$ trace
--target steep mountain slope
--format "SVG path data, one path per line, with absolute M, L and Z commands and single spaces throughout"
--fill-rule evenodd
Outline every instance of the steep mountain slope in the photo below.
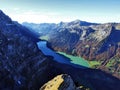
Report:
M 66 52 L 66 53 L 83 57 L 84 58 L 87 60 L 92 60 L 96 61 L 100 63 L 100 65 L 96 66 L 94 67 L 96 67 L 111 73 L 119 78 L 120 78 L 119 70 L 119 66 L 120 62 L 119 63 L 120 57 L 119 59 L 120 55 L 119 47 L 120 39 L 120 27 L 119 29 L 120 24 L 116 23 L 108 23 L 106 24 L 92 25 L 88 26 L 80 25 L 77 24 L 67 25 L 63 28 L 64 27 L 59 27 L 59 31 L 57 27 L 54 33 L 52 33 L 51 38 L 50 36 L 49 42 L 51 46 L 54 50 Z M 112 57 L 116 57 L 118 59 L 116 63 L 116 59 L 114 62 L 114 58 L 112 61 L 116 64 L 110 65 L 115 68 L 112 68 L 112 73 L 109 69 L 112 67 L 107 67 L 107 64 L 109 64 L 110 60 Z M 117 69 L 117 72 L 113 72 L 116 71 Z
M 120 58 L 120 48 L 119 50 L 120 44 L 120 24 L 118 23 L 112 23 L 100 24 L 85 22 L 86 21 L 74 20 L 76 21 L 68 22 L 61 22 L 58 24 L 53 24 L 55 25 L 51 28 L 46 28 L 48 32 L 44 34 L 41 38 L 41 39 L 46 40 L 49 42 L 49 46 L 55 50 L 58 51 L 66 52 L 66 53 L 83 57 L 91 63 L 93 63 L 92 68 L 98 68 L 105 71 L 110 73 L 120 78 Z M 36 31 L 39 29 L 40 29 L 44 26 L 37 28 L 36 29 L 33 30 Z M 51 27 L 51 25 L 50 24 L 46 24 L 49 25 L 46 27 Z M 98 63 L 94 65 L 94 61 Z M 44 30 L 41 30 L 42 33 L 44 33 Z M 37 24 L 39 26 L 44 24 Z M 29 27 L 31 27 L 30 24 Z
M 46 65 L 48 58 L 43 55 L 39 50 L 36 45 L 35 42 L 38 41 L 30 32 L 27 31 L 29 30 L 19 24 L 15 22 L 14 22 L 7 16 L 1 11 L 0 12 L 0 89 L 3 90 L 8 89 L 6 90 L 11 90 L 28 89 L 32 87 L 37 88 L 39 87 L 33 83 L 37 83 L 41 81 L 36 81 L 37 77 L 38 79 L 37 75 L 41 70 L 45 68 L 46 67 L 42 67 L 42 65 Z M 42 71 L 38 76 L 41 77 L 42 73 Z M 41 67 L 43 68 L 40 68 Z
M 77 26 L 81 25 L 85 26 L 94 25 L 98 25 L 96 23 L 92 23 L 78 20 L 70 22 L 61 22 L 57 24 L 53 23 L 43 23 L 39 24 L 31 23 L 23 22 L 22 25 L 28 28 L 30 29 L 28 30 L 34 31 L 34 32 L 39 34 L 40 38 L 43 39 L 48 40 L 50 36 L 48 35 L 50 35 L 56 31 L 57 30 L 58 32 L 60 28 L 69 27 L 67 26 L 72 27 L 73 25 Z
M 29 33 L 28 29 L 13 21 L 1 11 L 0 12 L 0 90 L 38 90 L 42 85 L 50 80 L 59 74 L 63 74 L 65 73 L 71 75 L 72 78 L 76 85 L 77 86 L 84 85 L 90 88 L 92 88 L 92 90 L 119 90 L 120 86 L 120 80 L 114 77 L 99 70 L 85 69 L 77 68 L 64 64 L 59 63 L 52 60 L 54 58 L 50 57 L 46 57 L 38 48 L 36 44 L 37 39 Z M 104 82 L 104 86 L 103 84 Z

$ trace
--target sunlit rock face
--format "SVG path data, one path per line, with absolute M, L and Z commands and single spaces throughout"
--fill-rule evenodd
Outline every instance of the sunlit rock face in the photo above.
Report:
M 69 75 L 67 75 L 63 74 L 65 75 L 60 75 L 56 76 L 56 77 L 45 84 L 39 89 L 41 90 L 76 90 L 76 89 L 75 85 L 73 81 Z

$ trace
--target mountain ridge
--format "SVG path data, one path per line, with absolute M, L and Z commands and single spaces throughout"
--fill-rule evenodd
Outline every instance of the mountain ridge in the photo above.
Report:
M 83 85 L 84 85 L 95 90 L 119 90 L 120 86 L 120 80 L 116 78 L 111 75 L 104 72 L 100 70 L 92 69 L 84 69 L 72 67 L 69 65 L 64 64 L 54 61 L 52 57 L 48 57 L 43 54 L 38 48 L 36 42 L 36 37 L 32 36 L 28 29 L 18 23 L 16 23 L 11 20 L 4 14 L 1 14 L 4 16 L 0 16 L 0 62 L 0 89 L 3 90 L 37 90 L 44 84 L 50 80 L 54 77 L 60 74 L 69 74 L 72 78 L 76 85 L 76 86 Z M 4 20 L 4 21 L 1 20 L 5 19 Z M 104 87 L 103 85 L 104 82 Z
M 114 75 L 116 72 L 110 71 L 112 67 L 113 70 L 117 70 L 115 69 L 119 68 L 119 59 L 115 60 L 112 61 L 117 64 L 109 65 L 114 57 L 114 59 L 120 57 L 119 46 L 120 38 L 119 40 L 120 27 L 120 23 L 103 23 L 105 24 L 97 23 L 90 23 L 85 21 L 75 20 L 75 21 L 64 23 L 66 22 L 61 22 L 57 24 L 51 28 L 47 29 L 47 33 L 44 33 L 44 35 L 40 34 L 41 39 L 47 40 L 49 42 L 49 46 L 55 50 L 56 51 L 60 51 L 69 54 L 82 57 L 89 61 L 97 61 L 100 65 L 96 67 L 96 66 L 93 67 L 100 68 L 102 67 L 102 70 L 109 72 Z M 120 77 L 119 70 L 118 69 L 117 75 L 114 76 L 117 76 L 119 79 Z M 37 31 L 37 27 L 36 30 L 34 28 L 33 31 Z M 80 25 L 80 22 L 82 22 L 82 25 Z M 107 66 L 112 66 L 110 67 Z M 39 25 L 38 23 L 37 25 Z M 117 68 L 115 68 L 116 66 Z M 89 24 L 86 24 L 87 23 Z M 48 26 L 49 28 L 49 25 Z

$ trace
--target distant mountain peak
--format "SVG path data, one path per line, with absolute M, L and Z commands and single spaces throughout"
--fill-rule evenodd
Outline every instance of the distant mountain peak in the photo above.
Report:
M 3 22 L 7 23 L 11 23 L 12 21 L 10 17 L 5 14 L 1 9 L 0 11 L 0 23 L 4 23 Z
M 87 21 L 83 21 L 81 20 L 77 19 L 73 21 L 70 22 L 78 23 L 82 22 L 86 22 Z
M 95 23 L 84 21 L 77 19 L 68 23 L 71 25 L 71 24 L 73 25 L 77 24 L 76 25 L 84 26 L 97 25 L 99 24 L 97 23 Z

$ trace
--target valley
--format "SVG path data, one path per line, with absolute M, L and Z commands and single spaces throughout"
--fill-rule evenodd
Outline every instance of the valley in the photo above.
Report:
M 78 63 L 79 64 L 81 60 L 77 61 L 78 58 L 76 57 L 80 57 L 88 61 L 85 62 L 88 62 L 90 68 L 93 68 L 100 69 L 117 77 L 120 78 L 119 70 L 119 65 L 120 63 L 118 62 L 120 58 L 120 52 L 119 47 L 120 39 L 119 41 L 120 27 L 119 29 L 120 24 L 118 23 L 107 23 L 103 24 L 97 23 L 93 23 L 77 20 L 74 21 L 70 22 L 61 22 L 57 24 L 54 24 L 54 26 L 50 26 L 52 25 L 49 23 L 44 27 L 44 31 L 48 31 L 46 33 L 42 34 L 40 34 L 41 39 L 43 40 L 47 40 L 48 42 L 48 46 L 57 52 L 62 52 L 62 55 L 72 58 L 73 58 L 74 56 L 75 60 L 72 59 L 74 63 Z M 31 29 L 32 30 L 36 32 L 39 31 L 40 27 L 39 28 L 39 30 L 36 28 L 37 29 L 32 28 L 33 27 L 39 26 L 41 26 L 41 24 L 36 24 L 32 25 L 31 23 Z M 116 71 L 117 72 L 111 72 L 111 67 Z M 108 65 L 111 61 L 115 63 L 115 64 Z M 111 59 L 113 58 L 117 58 L 117 62 L 116 59 Z M 29 24 L 29 23 L 27 24 L 28 26 Z M 28 27 L 26 25 L 24 26 Z M 68 56 L 71 55 L 73 56 Z M 49 27 L 49 31 L 48 29 Z
M 81 25 L 85 25 L 86 26 L 84 27 L 79 26 L 80 29 L 73 29 L 69 28 L 70 30 L 64 28 L 69 24 L 71 28 L 74 25 L 79 25 L 77 20 L 73 23 L 64 24 L 66 23 L 61 23 L 57 25 L 59 27 L 53 26 L 54 30 L 52 30 L 49 32 L 43 34 L 35 32 L 35 31 L 22 25 L 17 22 L 14 21 L 2 11 L 0 9 L 0 90 L 42 90 L 40 89 L 44 90 L 46 86 L 50 88 L 51 86 L 49 87 L 49 83 L 48 83 L 51 79 L 52 85 L 54 85 L 54 81 L 57 81 L 58 85 L 56 89 L 62 88 L 63 90 L 69 88 L 67 89 L 72 88 L 75 90 L 110 90 L 119 90 L 120 86 L 119 74 L 120 70 L 119 65 L 119 49 L 118 45 L 119 43 L 119 39 L 115 39 L 116 45 L 117 46 L 111 47 L 111 45 L 108 49 L 104 49 L 109 51 L 105 53 L 107 54 L 103 54 L 108 56 L 106 60 L 105 58 L 107 57 L 101 57 L 98 59 L 92 59 L 94 58 L 89 59 L 85 58 L 85 55 L 88 56 L 92 53 L 91 49 L 93 49 L 95 53 L 92 54 L 99 54 L 98 51 L 100 50 L 94 50 L 92 46 L 93 45 L 97 44 L 99 41 L 99 45 L 103 48 L 108 46 L 104 46 L 107 45 L 111 44 L 113 46 L 112 42 L 110 38 L 113 38 L 116 34 L 116 37 L 120 37 L 119 36 L 118 30 L 113 30 L 113 34 L 109 36 L 110 37 L 105 40 L 107 42 L 103 43 L 100 43 L 100 40 L 110 33 L 107 34 L 103 37 L 98 37 L 93 34 L 93 33 L 97 34 L 99 30 L 95 32 L 93 29 L 89 29 L 86 25 L 91 25 L 91 23 L 87 23 L 87 24 L 82 22 Z M 92 40 L 97 43 L 92 44 L 92 43 L 81 42 L 81 40 L 86 40 L 87 34 L 88 36 L 88 42 L 92 36 Z M 109 31 L 109 29 L 108 28 L 104 28 L 103 24 L 102 27 L 95 27 Z M 83 32 L 86 31 L 86 35 L 84 32 L 81 36 L 80 34 L 82 29 L 83 28 Z M 38 38 L 42 36 L 43 38 L 43 40 L 41 40 Z M 52 80 L 55 76 L 57 78 L 56 79 L 52 81 Z M 96 45 L 95 49 L 99 49 Z M 100 51 L 100 53 L 104 52 L 104 50 Z M 47 41 L 42 41 L 46 39 L 47 38 Z M 79 53 L 75 51 L 79 50 Z M 110 43 L 108 44 L 107 39 Z M 117 25 L 117 29 L 119 28 Z M 97 40 L 95 38 L 96 36 Z M 80 51 L 82 49 L 84 50 Z
M 63 52 L 57 52 L 60 54 L 68 58 L 69 58 L 72 63 L 76 64 L 87 67 L 90 67 L 89 63 L 87 61 L 80 57 L 76 56 L 69 55 Z
M 120 11 L 120 0 L 1 0 L 0 3 L 0 90 L 120 90 Z
M 82 58 L 76 57 L 69 55 L 64 54 L 66 53 L 58 52 L 58 53 L 54 51 L 47 47 L 47 42 L 45 41 L 39 41 L 37 44 L 39 49 L 44 53 L 44 55 L 53 57 L 53 61 L 54 60 L 60 63 L 66 64 L 80 68 L 85 68 L 89 67 L 89 63 L 88 65 L 87 61 L 83 60 Z M 85 67 L 82 67 L 83 66 Z

